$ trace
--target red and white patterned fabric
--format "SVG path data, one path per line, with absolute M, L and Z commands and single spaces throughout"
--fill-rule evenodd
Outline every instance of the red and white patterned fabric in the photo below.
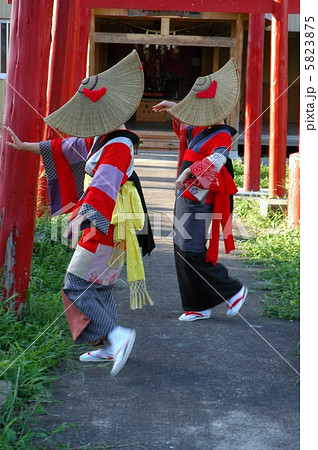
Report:
M 89 154 L 96 138 L 70 138 L 41 142 L 40 148 L 47 175 L 51 210 L 52 216 L 71 212 L 70 223 L 80 214 L 86 218 L 82 224 L 83 233 L 68 268 L 68 272 L 90 282 L 105 285 L 111 285 L 116 282 L 123 264 L 123 258 L 114 258 L 113 252 L 114 248 L 113 234 L 114 226 L 110 223 L 120 187 L 126 182 L 133 170 L 134 147 L 132 141 L 125 136 L 118 136 L 108 141 L 93 155 Z M 84 182 L 85 172 L 93 176 L 90 183 L 84 193 Z M 112 264 L 106 263 L 112 260 Z
M 210 162 L 209 158 L 204 158 L 204 159 L 195 163 L 190 166 L 190 170 L 195 177 L 199 187 L 201 187 L 204 189 L 208 189 L 211 191 L 216 191 L 219 186 L 219 173 L 214 164 Z

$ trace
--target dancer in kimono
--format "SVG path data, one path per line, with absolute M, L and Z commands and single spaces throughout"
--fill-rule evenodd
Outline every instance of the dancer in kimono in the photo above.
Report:
M 237 191 L 233 178 L 233 168 L 229 155 L 232 139 L 236 132 L 234 128 L 225 124 L 224 120 L 232 111 L 237 101 L 239 92 L 239 80 L 236 66 L 232 58 L 223 68 L 213 74 L 198 78 L 188 95 L 179 103 L 163 101 L 153 107 L 154 112 L 166 111 L 172 115 L 174 129 L 180 140 L 178 164 L 178 177 L 176 181 L 176 197 L 174 223 L 174 250 L 177 275 L 184 313 L 178 319 L 182 321 L 192 321 L 211 318 L 211 309 L 223 302 L 227 303 L 226 315 L 235 316 L 242 306 L 247 294 L 247 288 L 239 281 L 229 276 L 227 268 L 218 261 L 218 253 L 220 226 L 222 226 L 226 254 L 235 248 L 231 225 L 231 214 L 233 207 L 233 196 Z M 207 234 L 212 221 L 211 236 Z M 209 248 L 205 246 L 209 239 Z
M 116 375 L 123 367 L 129 356 L 135 340 L 135 330 L 117 325 L 117 311 L 113 295 L 113 288 L 123 267 L 125 254 L 127 254 L 127 279 L 130 287 L 131 307 L 136 308 L 152 302 L 146 288 L 143 264 L 135 229 L 141 230 L 144 226 L 145 206 L 138 178 L 134 171 L 134 152 L 140 141 L 138 136 L 125 128 L 124 124 L 136 110 L 143 94 L 144 78 L 142 67 L 138 54 L 134 51 L 119 63 L 104 72 L 84 80 L 76 93 L 69 102 L 45 119 L 51 127 L 74 137 L 57 139 L 36 143 L 23 142 L 7 127 L 13 142 L 7 144 L 14 148 L 41 154 L 47 176 L 51 215 L 71 213 L 66 235 L 73 245 L 77 243 L 80 231 L 83 231 L 67 270 L 62 290 L 63 304 L 73 339 L 77 343 L 89 343 L 101 346 L 80 356 L 80 360 L 86 362 L 113 361 L 111 374 Z M 143 240 L 143 254 L 149 253 L 155 247 L 151 235 Z M 84 192 L 84 176 L 90 177 L 90 183 Z

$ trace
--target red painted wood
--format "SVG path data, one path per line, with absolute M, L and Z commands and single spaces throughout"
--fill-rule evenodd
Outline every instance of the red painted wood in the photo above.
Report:
M 78 87 L 77 82 L 77 74 L 79 63 L 83 63 L 79 59 L 78 53 L 80 38 L 81 0 L 57 0 L 56 5 L 56 9 L 55 20 L 53 24 L 53 38 L 51 64 L 48 89 L 48 100 L 47 115 L 59 108 L 74 95 Z M 87 41 L 89 36 L 86 36 Z
M 247 52 L 246 75 L 246 95 L 245 118 L 244 162 L 244 189 L 248 191 L 258 191 L 260 188 L 260 173 L 261 151 L 262 121 L 262 104 L 263 82 L 263 65 L 264 43 L 264 28 L 265 18 L 264 14 L 253 14 L 249 15 L 248 39 Z
M 12 6 L 10 44 L 10 51 L 8 65 L 3 124 L 11 127 L 22 140 L 33 142 L 41 139 L 43 131 L 43 117 L 45 113 L 45 106 L 52 9 L 54 0 L 49 0 L 38 2 L 31 0 L 15 0 Z M 35 219 L 36 193 L 39 163 L 39 156 L 25 152 L 19 152 L 7 147 L 5 143 L 9 140 L 7 132 L 3 129 L 0 153 L 0 212 L 2 223 L 0 230 L 0 268 L 7 262 L 12 262 L 12 270 L 4 270 L 4 275 L 7 283 L 6 296 L 15 295 L 17 309 L 25 300 L 25 294 L 28 287 L 33 246 Z M 12 258 L 6 258 L 6 252 L 12 251 Z
M 53 25 L 53 37 L 51 61 L 48 89 L 47 109 L 46 116 L 59 108 L 73 96 L 77 89 L 81 81 L 85 76 L 87 51 L 89 32 L 89 15 L 87 10 L 81 7 L 82 0 L 58 0 L 56 3 L 55 18 Z M 49 204 L 46 175 L 43 172 L 43 166 L 41 162 L 39 180 L 37 216 L 41 216 L 45 210 L 48 210 Z M 44 139 L 51 139 L 61 136 L 49 127 L 45 127 Z
M 82 6 L 80 14 L 79 41 L 77 53 L 78 63 L 76 79 L 76 86 L 78 87 L 86 76 L 86 72 L 88 51 L 88 45 L 90 30 L 90 25 L 91 13 L 90 9 L 84 8 Z
M 259 1 L 251 0 L 184 0 L 177 0 L 83 0 L 83 6 L 90 8 L 105 8 L 128 9 L 137 9 L 161 11 L 195 11 L 245 13 L 271 13 L 273 6 L 273 0 L 263 0 Z M 291 13 L 299 14 L 300 10 L 300 0 L 289 0 L 288 12 Z
M 287 216 L 287 220 L 288 228 L 291 229 L 296 227 L 300 225 L 300 156 L 299 152 L 290 155 L 289 162 L 289 178 L 288 195 Z
M 284 197 L 285 191 L 286 159 L 287 150 L 286 148 L 287 142 L 287 107 L 288 69 L 288 9 L 287 4 L 288 0 L 276 0 L 275 14 L 272 15 L 271 46 L 270 91 L 270 123 L 269 146 L 269 198 Z

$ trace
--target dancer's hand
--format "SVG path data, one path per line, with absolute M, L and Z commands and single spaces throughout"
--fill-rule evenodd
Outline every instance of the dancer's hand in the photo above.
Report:
M 40 154 L 39 143 L 30 143 L 21 141 L 11 128 L 4 126 L 4 127 L 8 132 L 12 140 L 12 142 L 6 142 L 7 145 L 17 150 L 22 151 L 28 151 L 33 153 Z
M 179 190 L 184 190 L 185 188 L 185 186 L 184 181 L 188 178 L 191 173 L 190 168 L 187 168 L 180 174 L 175 183 L 176 189 Z
M 70 242 L 70 246 L 74 249 L 77 245 L 79 238 L 79 237 L 81 230 L 81 225 L 86 219 L 86 217 L 80 214 L 78 214 L 75 218 L 68 223 L 66 231 L 63 234 L 63 238 L 69 241 Z
M 164 100 L 159 103 L 153 106 L 152 109 L 155 112 L 165 112 L 169 109 L 175 105 L 176 105 L 176 103 L 172 101 L 171 101 Z

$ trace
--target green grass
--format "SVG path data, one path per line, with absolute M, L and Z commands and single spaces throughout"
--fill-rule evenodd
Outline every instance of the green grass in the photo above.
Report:
M 243 181 L 244 165 L 242 159 L 232 160 L 234 171 L 234 175 L 235 173 L 234 180 L 235 182 L 238 187 L 243 187 Z M 261 164 L 260 173 L 260 187 L 261 189 L 269 187 L 268 186 L 268 166 Z
M 275 317 L 281 320 L 299 320 L 300 316 L 300 243 L 299 228 L 292 230 L 283 230 L 277 234 L 267 233 L 248 240 L 240 242 L 240 247 L 244 250 L 243 257 L 250 264 L 255 264 L 263 266 L 263 270 L 258 272 L 259 278 L 265 281 L 268 290 L 263 301 L 264 311 L 264 315 L 270 317 Z
M 57 368 L 60 361 L 70 360 L 73 356 L 74 350 L 67 323 L 64 316 L 60 293 L 64 273 L 71 255 L 71 251 L 60 243 L 51 240 L 51 222 L 42 220 L 38 222 L 36 231 L 29 292 L 24 316 L 21 320 L 17 320 L 14 313 L 10 307 L 10 301 L 1 305 L 0 333 L 1 337 L 0 352 L 0 369 L 1 379 L 6 381 L 11 388 L 11 392 L 6 402 L 2 407 L 0 419 L 1 432 L 0 437 L 0 449 L 30 449 L 34 448 L 31 443 L 36 434 L 32 427 L 32 416 L 42 411 L 44 403 L 49 400 L 49 391 L 52 380 L 57 376 Z M 44 439 L 46 435 L 44 431 L 37 435 Z
M 244 166 L 242 159 L 232 160 L 234 171 L 234 180 L 237 186 L 241 188 L 243 187 L 243 184 Z M 268 187 L 268 178 L 269 170 L 268 166 L 262 163 L 261 162 L 260 171 L 260 189 L 267 189 Z M 287 163 L 286 168 L 286 174 L 285 181 L 286 193 L 288 189 L 288 187 L 289 165 Z
M 269 233 L 271 232 L 276 233 L 286 228 L 286 213 L 281 209 L 275 211 L 269 210 L 267 216 L 261 215 L 259 199 L 234 197 L 234 214 L 240 217 L 244 222 L 248 231 L 252 236 L 261 233 Z

